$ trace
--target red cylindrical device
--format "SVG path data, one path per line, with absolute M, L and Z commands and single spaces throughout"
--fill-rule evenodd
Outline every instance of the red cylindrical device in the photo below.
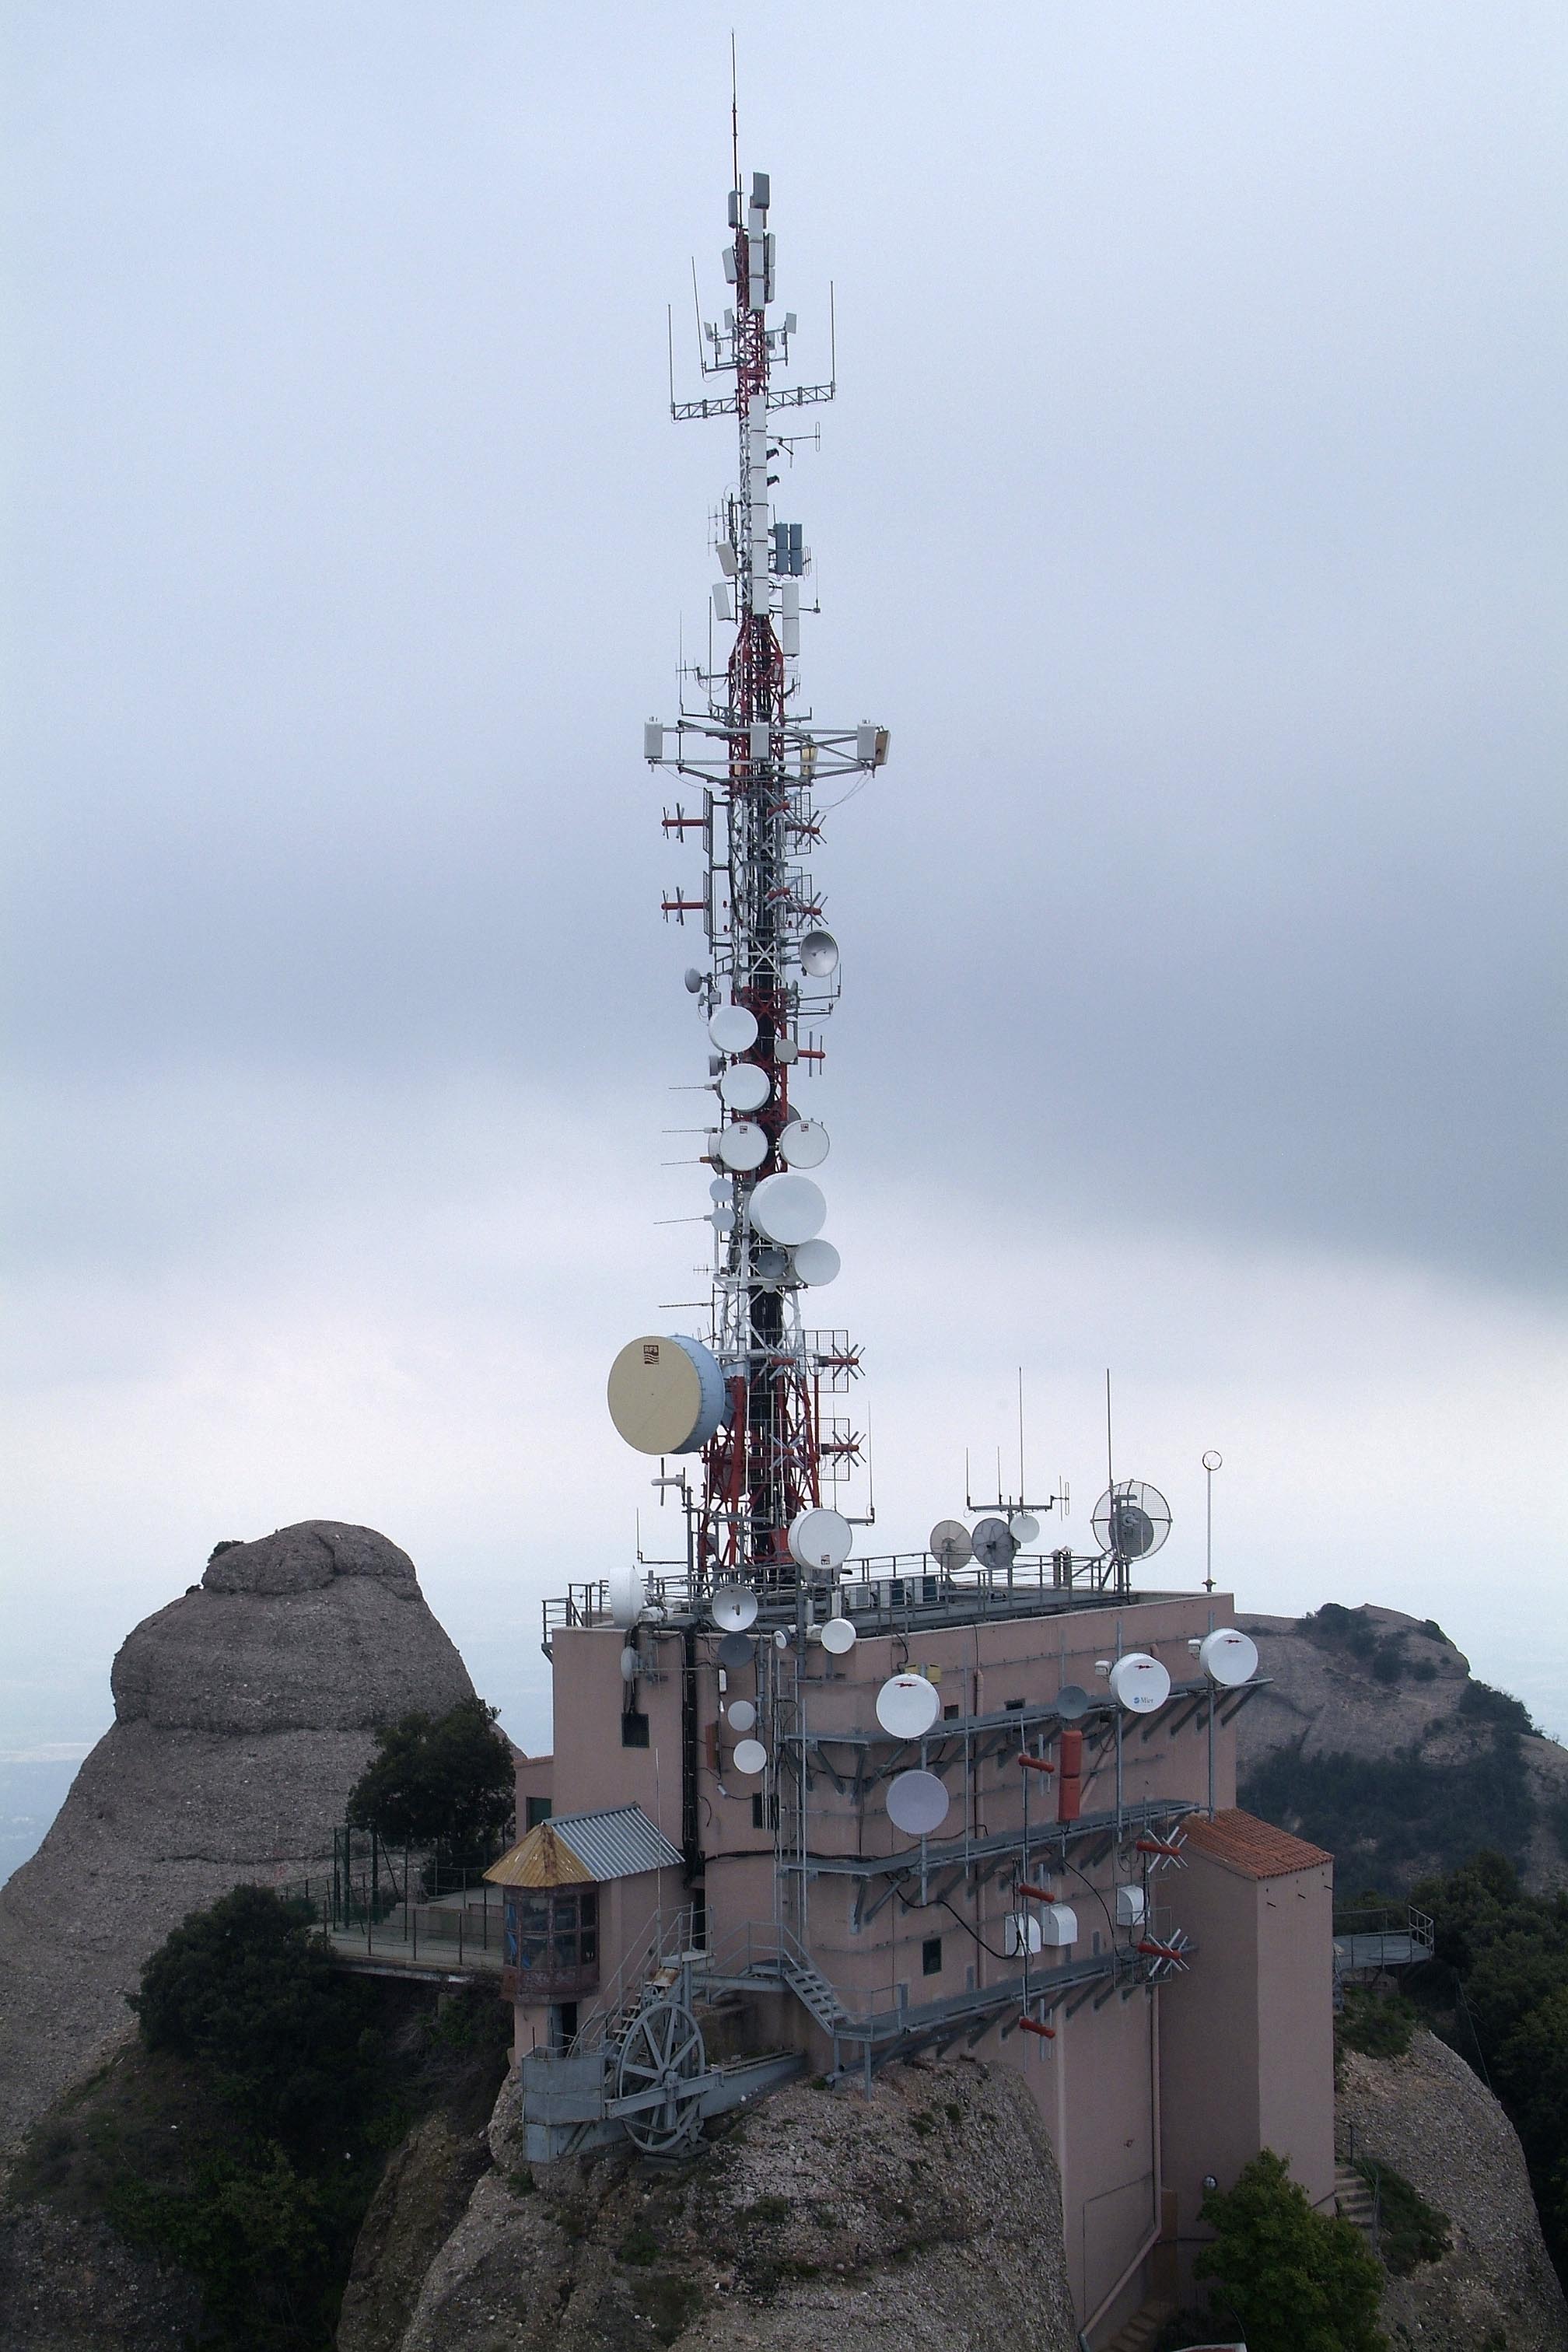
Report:
M 1058 1820 L 1063 1822 L 1078 1820 L 1080 1811 L 1083 1734 L 1076 1729 L 1064 1728 L 1059 1736 L 1058 1749 L 1059 1774 Z
M 1018 2022 L 1021 2030 L 1043 2039 L 1056 2039 L 1056 2030 L 1026 2015 L 1020 2017 Z
M 1021 1751 L 1018 1760 L 1024 1768 L 1052 1775 L 1057 1769 L 1055 1763 L 1042 1759 L 1036 1758 L 1026 1751 Z

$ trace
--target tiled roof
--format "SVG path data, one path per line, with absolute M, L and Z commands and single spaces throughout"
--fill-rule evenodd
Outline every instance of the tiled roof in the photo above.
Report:
M 584 1883 L 601 1883 L 679 1864 L 682 1856 L 639 1807 L 634 1804 L 574 1815 L 555 1816 L 539 1824 L 484 1874 L 493 1884 L 542 1887 Z
M 1333 1855 L 1237 1808 L 1219 1811 L 1212 1820 L 1201 1814 L 1186 1816 L 1182 1824 L 1189 1849 L 1210 1855 L 1242 1874 L 1261 1880 L 1331 1864 Z

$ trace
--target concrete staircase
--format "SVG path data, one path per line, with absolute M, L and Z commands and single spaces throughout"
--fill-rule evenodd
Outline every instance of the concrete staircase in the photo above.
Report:
M 1335 2208 L 1337 2216 L 1352 2223 L 1368 2241 L 1369 2250 L 1375 2247 L 1375 2208 L 1372 2190 L 1360 2173 L 1349 2165 L 1335 2162 Z
M 1103 2352 L 1147 2352 L 1162 2329 L 1173 2314 L 1174 2306 L 1166 2301 L 1154 2300 L 1144 2303 L 1105 2348 Z

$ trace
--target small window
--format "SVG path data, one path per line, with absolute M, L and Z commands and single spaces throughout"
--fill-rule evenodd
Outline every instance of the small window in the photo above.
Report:
M 524 1828 L 530 1830 L 552 1817 L 552 1806 L 551 1797 L 531 1795 L 526 1798 Z
M 634 1711 L 623 1712 L 621 1718 L 621 1743 L 625 1748 L 647 1748 L 649 1745 L 649 1723 L 646 1714 Z
M 957 1720 L 960 1716 L 960 1705 L 955 1702 L 943 1704 L 942 1712 L 943 1720 Z
M 942 1972 L 942 1939 L 939 1937 L 926 1939 L 922 1944 L 922 1974 L 927 1977 L 938 1975 Z
M 767 1827 L 777 1828 L 779 1822 L 779 1801 L 776 1794 L 766 1799 L 760 1793 L 754 1793 L 751 1799 L 752 1825 L 756 1830 Z
M 1005 1704 L 1005 1711 L 1013 1712 L 1022 1712 L 1026 1703 L 1023 1697 L 1008 1699 Z

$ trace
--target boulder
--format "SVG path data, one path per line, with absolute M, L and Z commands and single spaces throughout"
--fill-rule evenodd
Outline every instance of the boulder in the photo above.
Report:
M 131 2022 L 125 2000 L 145 1959 L 180 1919 L 244 1881 L 285 1885 L 321 1872 L 350 1790 L 371 1757 L 374 1727 L 416 1707 L 440 1713 L 475 1694 L 460 1657 L 423 1600 L 412 1560 L 384 1537 L 363 1528 L 315 1519 L 216 1552 L 200 1583 L 133 1630 L 113 1663 L 114 1724 L 85 1760 L 42 1847 L 0 1890 L 0 2146 L 10 2144 L 68 2084 L 97 2063 Z

